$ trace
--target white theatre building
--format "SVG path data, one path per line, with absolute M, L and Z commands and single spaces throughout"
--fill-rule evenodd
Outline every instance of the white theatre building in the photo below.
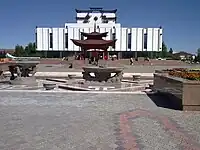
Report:
M 163 33 L 162 35 L 163 30 L 161 27 L 151 28 L 128 28 L 122 27 L 120 23 L 117 20 L 117 16 L 116 14 L 117 10 L 105 10 L 101 8 L 90 8 L 87 10 L 76 10 L 76 23 L 67 23 L 62 27 L 54 27 L 48 28 L 42 27 L 36 27 L 36 41 L 37 51 L 44 51 L 44 55 L 56 55 L 62 57 L 76 54 L 81 52 L 81 48 L 73 44 L 71 39 L 75 39 L 80 40 L 85 38 L 81 36 L 81 32 L 89 33 L 94 31 L 94 17 L 97 17 L 98 19 L 96 22 L 97 32 L 109 32 L 105 39 L 108 40 L 117 39 L 116 43 L 114 47 L 109 47 L 108 51 L 110 55 L 113 54 L 117 54 L 119 58 L 126 57 L 138 57 L 145 54 L 152 56 L 156 53 L 162 51 L 162 41 Z

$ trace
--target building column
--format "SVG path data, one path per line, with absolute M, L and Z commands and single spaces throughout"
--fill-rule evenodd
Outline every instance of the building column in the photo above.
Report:
M 62 51 L 59 52 L 59 57 L 62 58 L 63 54 L 62 56 Z
M 118 52 L 118 59 L 121 59 L 122 57 L 122 52 Z
M 154 56 L 153 55 L 153 51 L 151 51 L 151 58 L 152 60 Z
M 134 56 L 135 60 L 138 56 L 137 55 L 137 51 L 135 51 L 135 58 Z
M 44 51 L 44 55 L 46 59 L 47 57 L 47 51 Z
M 102 57 L 104 61 L 105 52 L 103 50 Z

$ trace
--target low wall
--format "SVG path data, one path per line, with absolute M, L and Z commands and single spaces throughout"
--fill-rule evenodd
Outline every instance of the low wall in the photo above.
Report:
M 36 72 L 35 77 L 39 79 L 42 78 L 64 78 L 68 77 L 69 74 L 77 76 L 75 77 L 78 78 L 83 78 L 82 72 Z M 131 78 L 132 80 L 133 76 L 134 75 L 141 75 L 141 78 L 148 79 L 153 79 L 153 73 L 124 73 L 123 75 L 123 79 L 129 79 Z
M 174 104 L 181 106 L 182 110 L 189 110 L 196 111 L 196 110 L 200 111 L 200 82 L 198 81 L 192 81 L 180 78 L 170 76 L 165 73 L 155 73 L 154 76 L 154 88 L 155 90 L 164 94 L 168 94 L 166 95 L 169 96 L 170 100 L 174 100 Z

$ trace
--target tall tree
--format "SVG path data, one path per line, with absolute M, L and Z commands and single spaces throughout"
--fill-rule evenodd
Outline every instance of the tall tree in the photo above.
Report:
M 166 44 L 165 44 L 163 40 L 162 45 L 162 53 L 161 54 L 163 58 L 167 57 L 167 53 L 168 53 Z
M 197 51 L 197 55 L 196 60 L 199 61 L 200 61 L 200 48 L 198 48 Z
M 200 56 L 200 48 L 198 48 L 197 51 L 197 56 Z
M 173 50 L 174 49 L 170 48 L 169 53 L 172 54 L 173 54 Z
M 16 45 L 15 48 L 15 53 L 14 51 L 15 56 L 20 57 L 24 56 L 25 54 L 24 47 L 20 45 Z
M 36 47 L 35 43 L 29 43 L 25 48 L 25 53 L 26 51 L 27 55 L 30 55 L 36 53 Z

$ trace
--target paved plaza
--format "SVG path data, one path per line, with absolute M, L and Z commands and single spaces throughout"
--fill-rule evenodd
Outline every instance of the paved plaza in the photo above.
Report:
M 152 60 L 152 62 L 134 62 L 133 66 L 129 64 L 129 59 L 123 59 L 125 60 L 121 60 L 111 61 L 112 60 L 107 61 L 107 65 L 109 66 L 120 67 L 124 67 L 124 72 L 129 73 L 152 73 L 156 70 L 159 70 L 173 68 L 187 67 L 194 68 L 199 68 L 200 66 L 199 64 L 189 64 L 179 61 L 164 61 L 166 60 L 160 61 Z M 83 66 L 88 65 L 87 61 L 81 60 L 61 61 L 57 60 L 41 60 L 41 64 L 38 65 L 38 72 L 81 72 Z M 99 64 L 105 64 L 105 62 L 104 60 L 100 60 Z M 73 63 L 73 68 L 69 68 L 69 64 L 72 63 Z
M 160 149 L 165 150 L 179 150 L 200 149 L 200 112 L 183 112 L 176 110 L 158 107 L 147 94 L 121 94 L 83 93 L 53 92 L 35 92 L 31 91 L 27 92 L 13 91 L 14 92 L 0 91 L 0 150 L 114 150 L 140 150 L 156 150 Z M 161 98 L 155 96 L 153 98 Z

